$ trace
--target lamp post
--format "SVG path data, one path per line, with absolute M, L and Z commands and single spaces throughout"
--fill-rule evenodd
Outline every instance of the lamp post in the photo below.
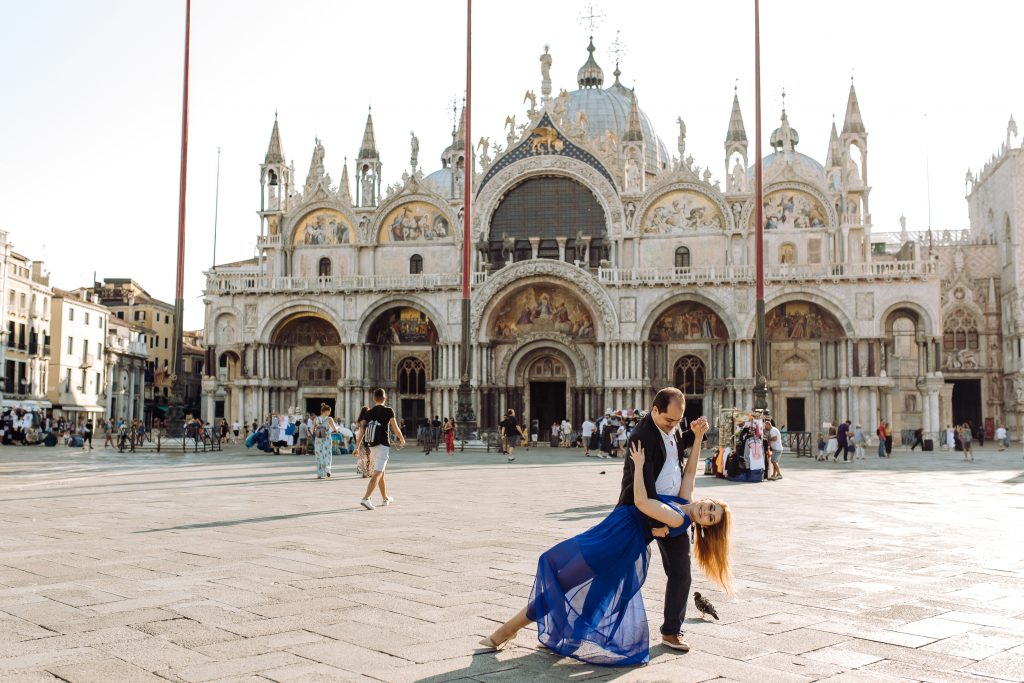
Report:
M 763 236 L 763 176 L 761 152 L 761 109 L 760 76 L 759 7 L 759 0 L 754 0 L 755 95 L 755 200 L 756 220 L 755 232 L 756 250 L 756 326 L 755 341 L 753 406 L 754 410 L 767 410 L 767 360 L 765 330 L 764 269 Z
M 467 25 L 466 88 L 464 154 L 463 222 L 462 287 L 460 363 L 460 381 L 457 393 L 458 400 L 456 419 L 461 432 L 464 445 L 469 433 L 476 429 L 476 418 L 473 410 L 470 380 L 471 365 L 470 354 L 470 330 L 471 310 L 470 305 L 471 231 L 472 215 L 471 210 L 473 185 L 472 181 L 475 167 L 472 156 L 471 129 L 471 107 L 472 11 L 472 0 L 467 0 Z

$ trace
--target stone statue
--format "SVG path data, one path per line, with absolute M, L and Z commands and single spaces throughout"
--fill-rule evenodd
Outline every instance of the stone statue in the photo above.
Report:
M 712 175 L 711 171 L 709 169 L 705 169 L 702 176 L 704 183 L 709 184 L 710 179 Z
M 502 242 L 502 252 L 503 260 L 509 263 L 515 262 L 515 238 L 507 235 L 503 233 Z
M 676 118 L 679 126 L 679 134 L 677 143 L 680 159 L 683 159 L 685 154 L 685 149 L 686 127 L 684 122 L 681 116 Z
M 544 52 L 540 57 L 542 80 L 542 86 L 541 91 L 544 98 L 550 97 L 551 93 L 551 88 L 550 69 L 552 62 L 552 58 L 549 52 L 549 47 L 545 44 Z
M 633 219 L 636 211 L 636 206 L 634 202 L 627 202 L 624 207 L 624 211 L 627 227 L 632 224 Z
M 515 114 L 507 116 L 504 126 L 508 129 L 507 142 L 510 148 L 515 143 L 516 135 L 516 131 Z
M 625 191 L 631 193 L 638 193 L 642 191 L 642 181 L 639 166 L 635 159 L 630 158 L 626 161 L 625 168 Z
M 575 260 L 581 264 L 585 264 L 587 261 L 588 244 L 589 240 L 586 239 L 582 231 L 577 231 L 574 243 L 574 248 Z
M 563 120 L 568 102 L 569 96 L 567 90 L 562 89 L 556 99 L 553 111 L 554 119 L 555 117 L 557 123 L 561 124 Z
M 414 132 L 415 131 L 410 131 L 411 141 L 411 168 L 414 172 L 418 164 L 419 141 Z
M 575 123 L 581 134 L 585 136 L 588 133 L 589 121 L 585 111 L 581 110 L 577 112 L 575 119 Z
M 375 205 L 375 178 L 370 172 L 364 172 L 360 179 L 362 195 L 362 206 L 371 206 Z
M 614 156 L 617 148 L 617 136 L 611 129 L 606 129 L 602 149 L 605 155 L 610 156 Z
M 746 172 L 739 157 L 737 157 L 729 178 L 728 187 L 729 191 L 734 192 L 743 192 L 746 188 Z
M 523 103 L 529 102 L 530 104 L 529 112 L 532 118 L 533 115 L 536 114 L 536 95 L 531 89 L 525 92 Z
M 480 156 L 479 158 L 482 170 L 486 170 L 491 164 L 491 159 L 489 155 L 490 142 L 488 138 L 484 137 L 481 137 L 476 147 L 480 150 Z

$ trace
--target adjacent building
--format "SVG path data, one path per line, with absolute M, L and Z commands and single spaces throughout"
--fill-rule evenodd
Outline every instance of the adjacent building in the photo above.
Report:
M 145 380 L 144 418 L 148 424 L 155 418 L 163 419 L 168 408 L 172 383 L 174 346 L 173 339 L 175 330 L 174 317 L 174 306 L 153 297 L 137 282 L 129 278 L 106 278 L 101 282 L 95 283 L 93 289 L 102 304 L 110 310 L 112 316 L 129 323 L 136 324 L 144 328 L 143 335 L 147 348 L 147 361 Z
M 109 311 L 99 303 L 98 297 L 88 291 L 71 292 L 54 288 L 51 300 L 50 327 L 52 343 L 52 353 L 49 364 L 47 396 L 52 405 L 54 417 L 64 417 L 76 422 L 102 419 L 107 411 L 107 373 L 105 357 L 108 330 L 107 321 Z
M 0 346 L 0 369 L 3 373 L 0 383 L 2 390 L 2 409 L 19 408 L 27 410 L 47 410 L 50 406 L 47 396 L 47 381 L 50 357 L 50 310 L 52 291 L 49 285 L 49 276 L 40 261 L 33 261 L 13 250 L 6 232 L 0 231 L 0 316 L 3 322 L 2 339 Z
M 203 411 L 202 402 L 202 384 L 206 353 L 203 343 L 203 330 L 198 330 L 183 332 L 182 347 L 183 359 L 183 411 L 185 415 L 201 416 L 205 420 L 213 420 L 214 415 Z
M 107 350 L 105 362 L 108 390 L 106 394 L 106 416 L 126 420 L 141 419 L 144 415 L 145 382 L 146 370 L 148 365 L 147 328 L 111 315 L 108 319 Z

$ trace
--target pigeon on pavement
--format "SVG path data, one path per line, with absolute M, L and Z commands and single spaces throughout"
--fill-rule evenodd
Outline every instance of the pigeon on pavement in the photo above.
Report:
M 696 608 L 701 612 L 702 617 L 709 613 L 716 620 L 720 620 L 714 607 L 708 599 L 704 597 L 698 592 L 694 592 L 694 601 Z

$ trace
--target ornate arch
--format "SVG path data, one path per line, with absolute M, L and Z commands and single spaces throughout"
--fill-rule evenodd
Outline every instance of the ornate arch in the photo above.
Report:
M 848 338 L 855 337 L 855 328 L 842 303 L 828 296 L 803 290 L 792 291 L 775 296 L 770 300 L 766 300 L 766 312 L 782 304 L 795 301 L 804 301 L 816 304 L 831 314 L 842 327 L 844 335 Z M 754 338 L 756 330 L 756 316 L 751 315 L 747 327 L 747 338 Z
M 645 197 L 638 206 L 633 218 L 634 222 L 642 222 L 645 215 L 654 205 L 668 194 L 678 191 L 687 191 L 704 196 L 718 208 L 725 222 L 723 229 L 714 233 L 729 232 L 734 231 L 735 227 L 732 213 L 721 194 L 705 184 L 692 180 L 685 180 L 672 182 L 662 186 L 657 186 L 646 193 Z M 636 223 L 630 228 L 634 234 L 642 234 L 642 226 Z
M 437 309 L 418 296 L 407 295 L 397 297 L 382 299 L 365 310 L 355 329 L 357 336 L 349 341 L 360 343 L 364 341 L 369 334 L 371 327 L 383 313 L 393 308 L 408 307 L 418 309 L 427 315 L 430 319 L 438 333 L 438 343 L 452 343 L 456 341 L 449 332 L 446 320 Z
M 480 189 L 473 208 L 474 213 L 473 240 L 477 242 L 489 227 L 491 218 L 505 194 L 523 181 L 532 177 L 556 175 L 574 180 L 589 189 L 595 196 L 605 212 L 609 237 L 622 234 L 625 226 L 625 217 L 622 203 L 616 188 L 604 175 L 591 166 L 572 157 L 560 156 L 537 156 L 518 160 L 505 167 L 491 178 L 488 184 Z
M 436 241 L 439 243 L 460 242 L 461 230 L 457 215 L 451 212 L 451 207 L 424 184 L 420 184 L 415 178 L 411 178 L 403 190 L 388 198 L 376 209 L 365 235 L 357 230 L 360 240 L 367 244 L 379 244 L 380 231 L 387 216 L 395 209 L 407 203 L 420 202 L 430 205 L 443 215 L 447 220 L 450 227 L 450 234 L 448 238 Z M 417 242 L 409 244 L 422 244 Z
M 941 336 L 941 331 L 938 327 L 939 322 L 934 319 L 927 309 L 919 304 L 908 299 L 892 304 L 885 309 L 879 317 L 880 326 L 879 333 L 884 336 L 892 336 L 892 325 L 899 309 L 906 309 L 916 314 L 923 325 L 920 332 L 932 337 Z M 976 313 L 974 316 L 977 320 L 979 317 Z
M 640 339 L 644 341 L 648 340 L 654 325 L 661 315 L 673 306 L 682 302 L 695 302 L 706 306 L 719 317 L 726 328 L 730 339 L 736 339 L 740 336 L 738 327 L 733 317 L 726 314 L 720 302 L 716 301 L 705 295 L 695 291 L 680 293 L 676 291 L 670 291 L 663 295 L 651 306 L 642 318 L 643 322 L 641 330 Z
M 803 192 L 811 196 L 819 202 L 825 210 L 828 220 L 827 228 L 833 228 L 839 226 L 839 219 L 833 204 L 821 190 L 808 183 L 800 181 L 785 181 L 770 184 L 764 188 L 763 195 L 766 197 L 773 192 L 787 190 Z M 757 199 L 752 195 L 746 202 L 743 209 L 738 229 L 745 231 L 749 228 Z
M 618 322 L 614 306 L 608 294 L 590 274 L 573 265 L 550 259 L 534 259 L 516 263 L 503 267 L 490 277 L 476 292 L 472 300 L 471 317 L 471 340 L 487 341 L 479 338 L 482 325 L 499 301 L 501 293 L 512 287 L 514 283 L 527 278 L 547 278 L 549 282 L 573 285 L 584 295 L 579 298 L 588 307 L 601 328 L 596 338 L 612 338 L 618 335 Z
M 311 213 L 318 210 L 325 209 L 336 211 L 345 217 L 356 234 L 356 244 L 360 242 L 357 228 L 357 221 L 351 207 L 335 199 L 322 199 L 301 205 L 296 209 L 289 212 L 289 216 L 285 220 L 281 230 L 282 244 L 289 248 L 294 244 L 295 231 L 302 220 Z M 329 245 L 332 246 L 351 246 L 351 243 L 347 245 Z
M 528 354 L 539 349 L 556 350 L 566 357 L 573 366 L 574 374 L 574 381 L 577 386 L 588 386 L 592 384 L 592 376 L 584 354 L 578 345 L 570 338 L 565 335 L 550 332 L 522 335 L 517 341 L 509 353 L 505 354 L 498 368 L 496 378 L 507 383 L 507 386 L 515 386 L 515 370 Z
M 309 299 L 299 299 L 285 302 L 272 309 L 269 314 L 264 317 L 262 325 L 255 336 L 255 340 L 262 343 L 270 343 L 273 333 L 281 322 L 292 316 L 305 313 L 322 318 L 335 327 L 343 341 L 345 327 L 333 309 L 315 300 Z

